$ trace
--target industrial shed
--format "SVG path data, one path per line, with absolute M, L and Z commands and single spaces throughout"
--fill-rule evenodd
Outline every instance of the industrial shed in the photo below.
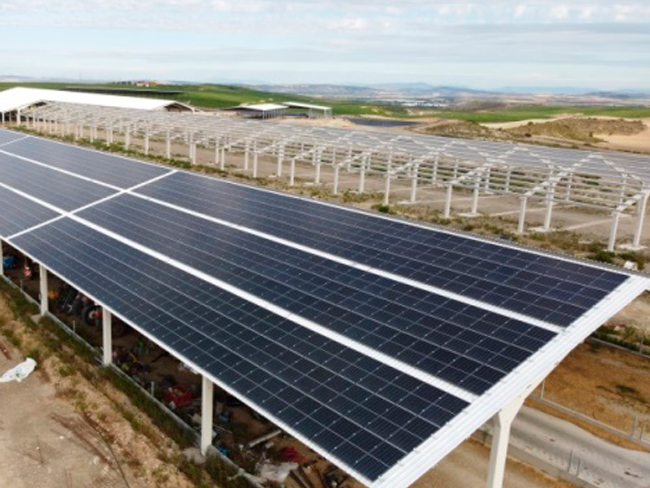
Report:
M 224 109 L 225 111 L 237 113 L 243 117 L 254 119 L 265 119 L 284 116 L 287 110 L 287 106 L 279 104 L 266 103 L 268 104 L 241 105 Z
M 369 487 L 406 488 L 491 418 L 495 426 L 488 488 L 502 486 L 510 425 L 526 397 L 576 345 L 648 287 L 648 277 L 619 269 L 471 235 L 132 160 L 9 131 L 0 131 L 0 204 L 14 211 L 1 215 L 1 240 L 40 264 L 41 314 L 49 314 L 48 273 L 56 274 L 102 306 L 104 363 L 112 363 L 112 317 L 119 318 L 201 374 L 203 383 L 201 447 L 204 452 L 212 445 L 213 387 L 218 385 Z
M 20 87 L 16 87 L 0 92 L 0 116 L 3 123 L 7 120 L 19 120 L 22 111 L 35 106 L 56 102 L 125 109 L 171 111 L 195 111 L 191 106 L 172 100 L 157 99 L 99 94 Z

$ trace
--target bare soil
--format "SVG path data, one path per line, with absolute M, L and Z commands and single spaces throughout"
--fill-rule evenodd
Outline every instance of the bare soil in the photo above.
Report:
M 0 384 L 0 487 L 18 487 L 61 488 L 86 487 L 113 488 L 129 486 L 133 488 L 191 488 L 195 486 L 168 460 L 180 458 L 180 449 L 154 426 L 149 419 L 134 409 L 127 397 L 106 382 L 97 381 L 93 383 L 79 373 L 77 369 L 53 355 L 46 355 L 41 337 L 13 318 L 5 299 L 0 297 L 0 326 L 4 333 L 0 337 L 0 371 L 4 372 L 23 360 L 24 351 L 39 358 L 36 371 L 21 383 Z M 63 353 L 74 354 L 62 343 L 59 348 Z M 130 412 L 130 422 L 125 416 L 124 412 Z M 13 346 L 6 337 L 13 337 Z M 86 367 L 97 369 L 93 364 Z
M 546 380 L 545 397 L 550 400 L 573 409 L 606 424 L 629 432 L 637 416 L 640 423 L 646 423 L 650 431 L 650 360 L 625 352 L 606 347 L 595 347 L 584 344 L 574 350 L 555 370 Z

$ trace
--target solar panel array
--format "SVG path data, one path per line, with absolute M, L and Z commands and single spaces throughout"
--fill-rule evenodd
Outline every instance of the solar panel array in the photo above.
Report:
M 426 456 L 413 470 L 418 473 L 447 454 L 454 444 L 440 441 L 452 437 L 456 444 L 521 391 L 507 389 L 517 381 L 534 381 L 541 362 L 551 368 L 568 341 L 581 340 L 600 324 L 592 321 L 577 332 L 579 323 L 614 296 L 619 297 L 605 314 L 615 313 L 648 283 L 628 273 L 326 204 L 151 165 L 0 130 L 0 206 L 0 236 L 210 378 L 370 486 L 407 486 L 408 458 Z M 433 442 L 437 452 L 424 449 Z

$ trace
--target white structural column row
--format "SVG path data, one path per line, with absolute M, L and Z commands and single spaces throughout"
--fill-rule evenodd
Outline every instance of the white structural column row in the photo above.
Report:
M 200 446 L 201 452 L 205 455 L 212 444 L 213 436 L 213 411 L 214 385 L 207 376 L 203 376 L 202 387 L 202 394 L 201 435 Z M 106 367 L 112 364 L 112 315 L 110 311 L 103 307 L 102 312 L 103 363 Z M 40 264 L 40 312 L 42 317 L 48 313 L 48 272 L 44 265 Z M 0 263 L 2 258 L 2 243 L 0 240 Z M 0 264 L 0 269 L 4 267 Z

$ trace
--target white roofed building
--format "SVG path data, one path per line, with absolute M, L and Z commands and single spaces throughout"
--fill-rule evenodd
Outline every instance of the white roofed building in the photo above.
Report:
M 22 87 L 16 87 L 0 92 L 0 113 L 2 117 L 2 121 L 19 117 L 21 111 L 37 105 L 45 104 L 49 102 L 58 102 L 108 107 L 146 110 L 177 111 L 195 111 L 191 106 L 173 100 L 146 98 L 65 91 Z

